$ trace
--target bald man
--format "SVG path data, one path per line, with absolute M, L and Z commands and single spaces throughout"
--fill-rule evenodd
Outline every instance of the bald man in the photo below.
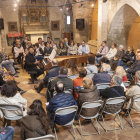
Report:
M 57 60 L 53 59 L 51 63 L 52 63 L 52 67 L 51 68 L 47 73 L 45 77 L 40 83 L 38 87 L 35 85 L 34 87 L 37 92 L 40 93 L 43 88 L 46 87 L 47 87 L 49 78 L 58 76 L 59 75 L 59 71 L 60 67 L 58 67 L 58 63 Z

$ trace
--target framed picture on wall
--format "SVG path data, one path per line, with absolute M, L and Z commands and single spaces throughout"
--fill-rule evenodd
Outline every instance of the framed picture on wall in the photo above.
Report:
M 30 22 L 39 22 L 40 20 L 39 21 L 40 17 L 39 10 L 30 10 Z
M 11 31 L 15 31 L 16 33 L 17 29 L 17 22 L 8 22 L 8 30 Z
M 58 31 L 59 29 L 59 21 L 51 21 L 51 30 L 54 31 Z

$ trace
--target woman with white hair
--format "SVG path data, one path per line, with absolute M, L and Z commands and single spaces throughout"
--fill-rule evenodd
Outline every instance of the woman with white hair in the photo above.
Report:
M 124 48 L 123 44 L 122 46 L 121 44 L 119 47 L 119 50 L 118 50 L 116 55 L 115 55 L 114 59 L 112 59 L 111 58 L 110 63 L 111 68 L 113 65 L 114 64 L 118 63 L 118 60 L 122 59 L 123 55 L 124 57 L 125 51 L 123 50 Z
M 122 66 L 118 66 L 116 69 L 115 74 L 121 77 L 122 77 L 122 82 L 128 81 L 125 70 L 124 70 Z

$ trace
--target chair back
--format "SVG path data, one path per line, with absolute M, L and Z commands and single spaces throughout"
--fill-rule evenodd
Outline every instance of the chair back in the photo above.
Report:
M 108 73 L 110 76 L 114 75 L 114 71 L 109 71 Z
M 25 140 L 55 140 L 55 137 L 52 135 L 47 135 L 45 136 L 33 138 L 29 138 Z
M 66 107 L 57 109 L 55 112 L 55 116 L 58 115 L 65 115 L 70 114 L 74 112 L 77 112 L 78 108 L 78 106 L 74 105 L 72 106 Z
M 91 73 L 86 75 L 88 76 L 86 77 L 90 77 L 92 80 L 93 76 L 97 73 Z
M 127 81 L 123 82 L 123 83 L 126 88 L 129 87 L 131 82 L 130 81 Z
M 94 112 L 96 107 L 97 108 L 99 108 L 95 110 L 97 111 L 93 114 L 95 115 L 91 117 L 90 115 L 90 118 L 94 118 L 94 116 L 99 116 L 98 115 L 98 114 L 103 103 L 103 101 L 102 100 L 98 100 L 98 101 L 89 102 L 85 102 L 83 103 L 79 113 L 79 117 L 80 115 L 80 114 L 83 108 L 86 109 L 94 109 Z M 87 116 L 86 118 L 88 118 Z M 82 114 L 82 116 L 83 116 L 83 115 Z
M 108 114 L 115 114 L 120 112 L 123 104 L 125 102 L 126 98 L 127 97 L 122 96 L 120 97 L 110 98 L 106 100 L 105 108 L 107 108 L 103 111 L 106 112 Z
M 69 75 L 68 78 L 70 78 L 74 80 L 75 79 L 80 76 L 77 74 L 73 75 Z
M 53 79 L 58 77 L 51 77 L 50 79 L 49 77 L 48 83 Z
M 111 86 L 111 83 L 102 83 L 100 84 L 96 84 L 97 88 L 97 89 L 102 90 L 100 89 L 105 89 Z
M 74 93 L 73 92 L 73 90 L 71 89 L 67 89 L 69 90 L 65 90 L 64 92 L 70 94 Z

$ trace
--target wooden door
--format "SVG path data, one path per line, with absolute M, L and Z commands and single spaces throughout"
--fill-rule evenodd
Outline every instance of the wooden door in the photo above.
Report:
M 69 43 L 71 42 L 71 33 L 64 33 L 64 38 L 67 38 Z

